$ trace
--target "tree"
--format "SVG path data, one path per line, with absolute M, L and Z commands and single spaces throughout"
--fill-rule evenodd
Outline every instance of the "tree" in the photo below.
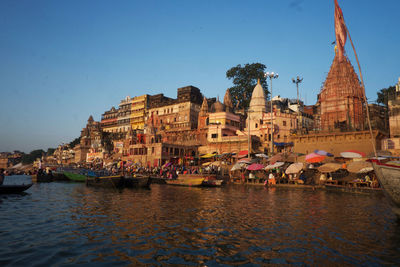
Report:
M 41 158 L 45 153 L 45 151 L 41 149 L 37 149 L 39 150 L 34 150 L 32 151 L 28 154 L 24 154 L 22 158 L 22 163 L 26 164 L 30 164 L 34 162 L 37 158 Z
M 395 86 L 389 86 L 391 87 L 381 89 L 381 90 L 377 92 L 377 103 L 384 104 L 382 105 L 388 106 L 388 101 L 391 100 L 395 99 L 396 95 L 396 90 Z
M 250 64 L 246 64 L 242 67 L 240 64 L 235 67 L 233 67 L 226 72 L 226 77 L 232 80 L 234 86 L 229 89 L 232 99 L 233 105 L 238 108 L 242 108 L 246 109 L 248 108 L 253 90 L 257 83 L 257 80 L 260 79 L 260 82 L 265 91 L 266 96 L 268 97 L 269 93 L 267 89 L 267 84 L 266 79 L 264 75 L 265 65 L 260 63 L 254 63 Z
M 80 143 L 80 141 L 81 137 L 79 135 L 79 137 L 74 139 L 73 141 L 69 143 L 70 148 L 74 148 L 76 145 Z
M 47 153 L 46 151 L 46 156 L 50 156 L 53 155 L 56 149 L 54 148 L 48 148 Z

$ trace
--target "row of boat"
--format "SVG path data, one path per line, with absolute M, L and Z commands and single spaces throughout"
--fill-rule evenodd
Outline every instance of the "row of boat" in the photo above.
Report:
M 112 187 L 122 188 L 123 187 L 133 188 L 144 187 L 149 187 L 152 182 L 164 184 L 184 186 L 205 186 L 214 187 L 221 186 L 224 180 L 217 179 L 217 175 L 207 174 L 181 174 L 175 179 L 169 179 L 147 176 L 149 175 L 143 175 L 137 174 L 133 176 L 121 175 L 108 175 L 105 173 L 100 173 L 89 170 L 79 169 L 70 169 L 49 174 L 32 175 L 32 181 L 37 182 L 47 182 L 67 180 L 78 182 L 85 182 L 87 186 Z

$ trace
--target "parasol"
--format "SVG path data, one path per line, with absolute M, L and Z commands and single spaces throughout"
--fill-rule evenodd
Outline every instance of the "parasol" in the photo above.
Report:
M 271 164 L 265 167 L 265 171 L 266 170 L 277 168 L 282 166 L 286 163 L 282 162 L 277 162 L 273 164 Z
M 254 163 L 250 165 L 247 167 L 247 170 L 254 170 L 252 171 L 260 170 L 264 168 L 264 165 L 256 163 Z
M 313 152 L 319 155 L 331 157 L 335 156 L 334 155 L 324 150 L 318 150 L 318 149 Z
M 362 152 L 354 150 L 349 150 L 347 151 L 341 152 L 340 155 L 345 158 L 359 158 L 366 157 L 366 154 Z
M 359 171 L 365 168 L 372 168 L 372 166 L 371 162 L 363 161 L 353 161 L 355 162 L 350 162 L 347 166 L 347 170 L 350 172 L 355 173 L 359 173 Z
M 323 165 L 319 167 L 318 166 L 318 171 L 320 171 L 322 173 L 327 173 L 334 172 L 340 169 L 341 168 L 341 164 L 337 163 L 327 163 Z
M 303 163 L 297 162 L 298 163 L 293 163 L 286 169 L 285 173 L 288 174 L 294 174 L 300 172 L 303 168 Z
M 322 162 L 325 158 L 326 157 L 315 153 L 311 153 L 307 155 L 306 156 L 305 158 L 306 162 L 312 163 L 315 163 Z

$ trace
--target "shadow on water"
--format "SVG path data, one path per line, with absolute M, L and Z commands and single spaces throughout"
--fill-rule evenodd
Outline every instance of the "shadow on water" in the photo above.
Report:
M 135 266 L 165 266 L 188 265 L 226 266 L 239 265 L 262 266 L 266 264 L 320 265 L 399 265 L 400 227 L 385 198 L 372 195 L 358 195 L 307 190 L 239 186 L 235 185 L 221 188 L 192 188 L 163 185 L 152 185 L 150 189 L 126 189 L 119 191 L 109 189 L 87 187 L 83 184 L 51 183 L 34 185 L 27 196 L 16 198 L 1 198 L 0 213 L 0 265 L 42 264 L 51 265 L 69 264 L 124 265 L 131 264 Z

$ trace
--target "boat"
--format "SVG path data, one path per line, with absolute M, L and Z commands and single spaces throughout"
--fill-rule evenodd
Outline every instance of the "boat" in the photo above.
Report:
M 26 190 L 30 188 L 32 186 L 32 182 L 31 184 L 24 185 L 26 184 L 18 185 L 0 185 L 0 194 L 16 194 L 21 193 Z
M 201 186 L 205 178 L 204 175 L 198 174 L 180 174 L 177 179 L 166 179 L 166 183 L 169 185 L 189 186 Z
M 86 185 L 89 186 L 109 187 L 116 188 L 140 188 L 149 187 L 151 182 L 151 181 L 150 177 L 146 176 L 130 177 L 126 177 L 122 175 L 113 175 L 115 176 L 111 176 L 89 177 L 91 176 L 86 177 Z
M 392 164 L 389 162 L 384 163 L 378 160 L 372 159 L 372 163 L 375 173 L 380 184 L 384 190 L 386 194 L 393 203 L 395 207 L 394 208 L 396 214 L 400 216 L 400 166 Z
M 85 182 L 87 177 L 84 173 L 84 172 L 77 170 L 73 170 L 75 171 L 63 171 L 63 173 L 69 180 L 79 182 Z
M 88 186 L 108 187 L 110 187 L 119 188 L 124 187 L 125 181 L 124 182 L 125 178 L 123 176 L 119 175 L 115 175 L 116 176 L 91 177 L 86 177 L 85 179 L 87 187 Z
M 33 182 L 51 182 L 55 179 L 54 178 L 52 174 L 40 173 L 42 174 L 37 173 L 39 174 L 35 174 L 31 175 L 32 181 Z
M 202 183 L 202 186 L 207 187 L 217 187 L 221 186 L 224 181 L 221 179 L 217 179 L 217 176 L 215 175 L 207 175 L 203 177 L 205 178 L 204 179 Z

